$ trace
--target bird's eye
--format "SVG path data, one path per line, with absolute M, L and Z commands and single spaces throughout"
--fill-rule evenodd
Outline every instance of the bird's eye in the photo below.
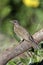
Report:
M 14 23 L 18 23 L 18 21 L 16 20 L 14 20 Z

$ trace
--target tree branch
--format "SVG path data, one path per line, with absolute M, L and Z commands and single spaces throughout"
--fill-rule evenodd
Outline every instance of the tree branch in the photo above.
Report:
M 43 41 L 43 29 L 39 30 L 41 31 L 36 32 L 33 36 L 34 40 L 38 43 L 42 41 Z
M 32 45 L 35 46 L 32 44 L 33 45 L 29 44 L 33 42 L 29 41 L 29 42 L 25 40 L 22 42 L 20 42 L 22 43 L 18 45 L 14 48 L 13 46 L 13 48 L 9 48 L 4 51 L 2 51 L 4 52 L 0 54 L 0 65 L 4 65 L 10 60 L 13 58 L 14 58 L 24 52 L 28 50 Z M 38 43 L 43 40 L 43 29 L 41 30 L 40 31 L 35 33 L 33 36 L 34 40 Z

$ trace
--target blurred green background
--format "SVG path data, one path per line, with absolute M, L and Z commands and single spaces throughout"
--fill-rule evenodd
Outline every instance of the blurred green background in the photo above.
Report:
M 16 37 L 14 34 L 13 28 L 13 24 L 9 22 L 13 20 L 18 20 L 20 24 L 21 25 L 26 28 L 26 30 L 32 34 L 33 34 L 39 30 L 43 28 L 43 0 L 39 0 L 39 4 L 40 2 L 39 6 L 36 7 L 32 6 L 28 6 L 24 5 L 25 1 L 25 0 L 24 1 L 24 2 L 23 4 L 23 0 L 0 0 L 0 35 L 5 34 L 6 36 L 12 38 L 10 39 L 14 39 L 14 37 Z M 25 63 L 22 65 L 29 65 L 27 64 L 33 60 L 36 61 L 37 57 L 34 59 L 33 58 L 33 57 L 29 59 L 27 57 L 24 61 L 24 59 L 20 59 L 20 58 L 18 59 L 23 63 Z M 17 61 L 19 60 L 16 59 L 17 60 L 15 61 L 11 61 L 7 64 L 10 65 L 16 65 L 16 62 Z M 4 41 L 4 43 L 7 43 L 8 43 L 9 39 L 10 38 L 6 38 Z M 7 46 L 6 44 L 5 45 L 4 47 Z M 1 37 L 3 38 L 3 36 L 0 36 Z M 39 60 L 38 58 L 37 62 Z M 28 1 L 29 0 L 27 0 L 27 1 Z M 36 3 L 36 5 L 37 5 L 37 4 Z M 4 37 L 5 37 L 5 36 L 4 35 Z M 1 43 L 1 42 L 0 41 L 0 43 Z M 38 50 L 38 52 L 39 52 L 39 51 Z M 42 57 L 41 58 L 42 60 Z M 24 62 L 25 61 L 27 62 Z M 3 45 L 4 45 L 4 44 L 3 44 Z

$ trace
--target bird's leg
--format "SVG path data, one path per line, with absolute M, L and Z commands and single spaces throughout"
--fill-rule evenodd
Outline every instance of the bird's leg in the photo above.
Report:
M 24 40 L 23 38 L 21 41 L 20 39 L 20 45 Z

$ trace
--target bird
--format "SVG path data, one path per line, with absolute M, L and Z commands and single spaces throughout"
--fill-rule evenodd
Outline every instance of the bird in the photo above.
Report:
M 31 57 L 33 54 L 30 52 L 29 51 L 31 51 L 32 48 L 36 49 L 35 50 L 39 49 L 38 45 L 37 44 L 34 40 L 31 34 L 29 33 L 28 32 L 25 28 L 21 26 L 17 20 L 12 20 L 14 21 L 9 21 L 14 24 L 14 31 L 16 35 L 20 38 L 20 43 L 24 41 L 25 40 L 29 42 L 31 46 L 32 47 L 28 50 L 27 49 L 27 54 Z M 30 43 L 30 41 L 31 41 L 31 42 Z M 24 53 L 24 55 L 25 55 L 25 54 Z
M 35 49 L 38 49 L 38 45 L 34 40 L 34 39 L 30 33 L 23 27 L 19 24 L 18 20 L 12 20 L 14 21 L 9 21 L 14 24 L 14 31 L 18 37 L 19 37 L 21 41 L 25 40 L 29 42 L 31 41 L 30 45 Z

